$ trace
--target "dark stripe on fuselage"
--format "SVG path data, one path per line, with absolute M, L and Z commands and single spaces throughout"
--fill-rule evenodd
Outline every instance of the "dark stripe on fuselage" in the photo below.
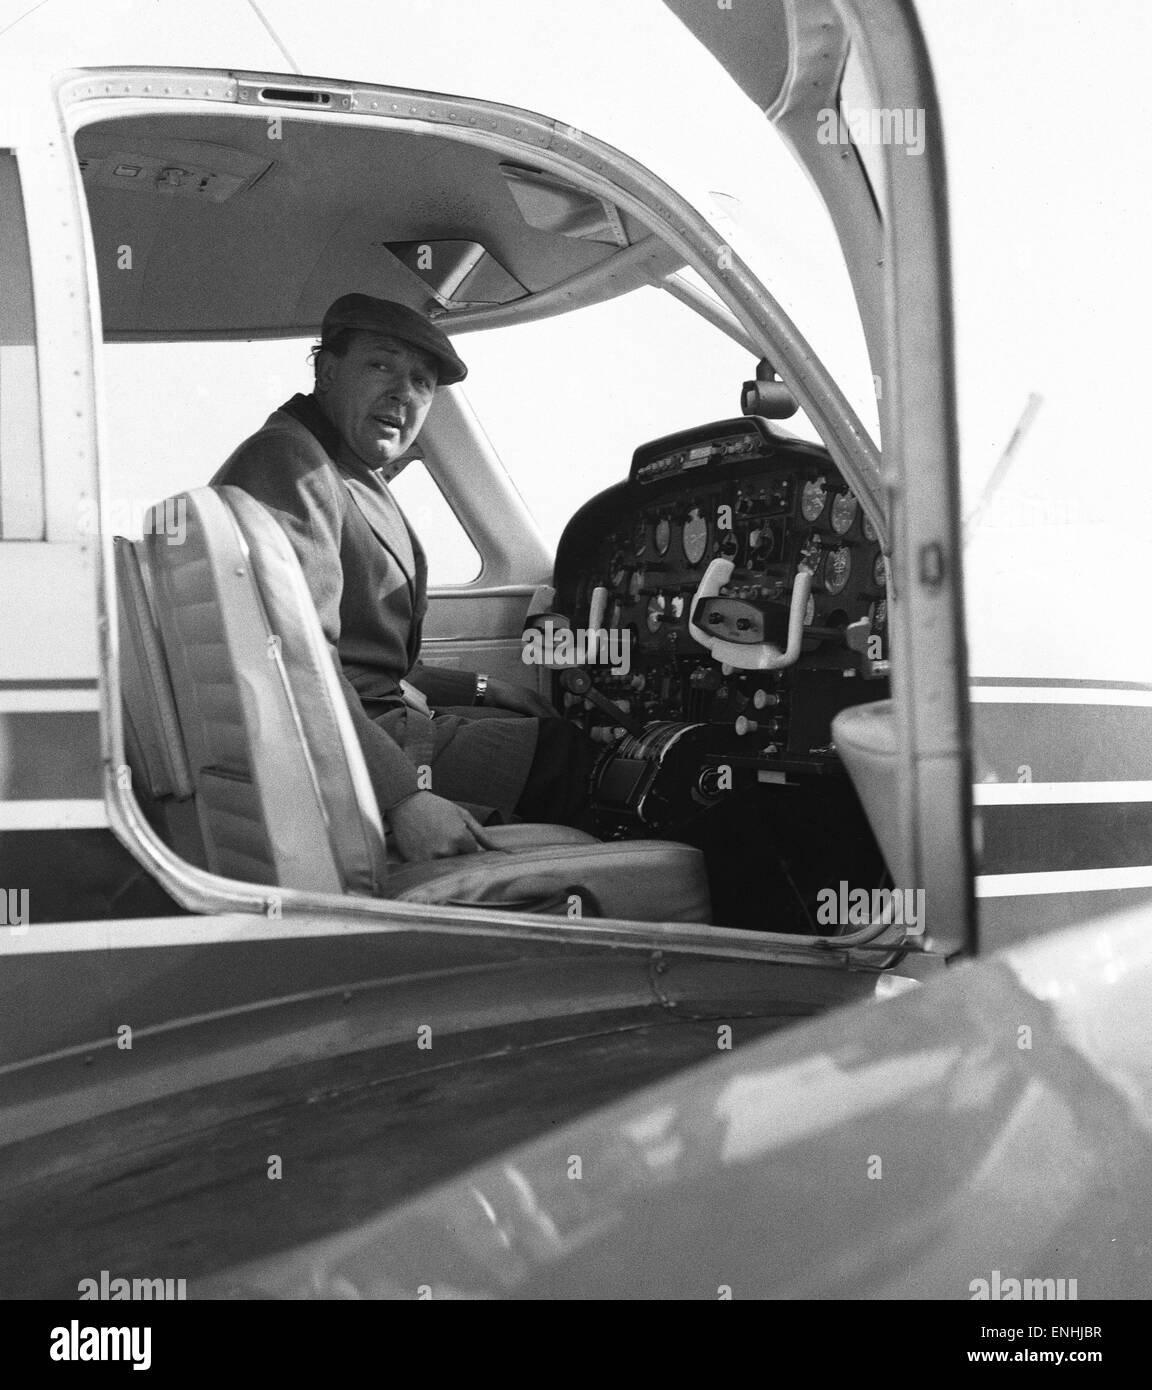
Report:
M 1152 801 L 1074 804 L 987 806 L 976 811 L 982 828 L 982 844 L 978 872 L 984 875 L 1128 867 L 1152 864 Z
M 987 688 L 1012 688 L 1016 687 L 1044 689 L 1099 689 L 1145 691 L 1152 691 L 1152 684 L 1148 683 L 1091 679 L 1004 677 L 969 677 L 968 686 Z
M 101 799 L 103 795 L 100 755 L 99 713 L 94 710 L 21 710 L 0 712 L 0 739 L 6 748 L 6 766 L 4 770 L 3 800 L 37 800 Z
M 1152 706 L 1030 703 L 1008 704 L 975 702 L 970 705 L 973 740 L 973 766 L 975 782 L 1017 783 L 1021 781 L 1044 782 L 1152 780 Z
M 99 690 L 98 682 L 92 679 L 0 679 L 0 691 L 19 689 L 33 691 L 47 690 L 51 691 L 62 690 Z

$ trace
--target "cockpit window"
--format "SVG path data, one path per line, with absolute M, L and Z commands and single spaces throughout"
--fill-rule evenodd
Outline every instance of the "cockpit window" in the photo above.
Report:
M 422 460 L 414 458 L 390 483 L 391 490 L 399 502 L 410 524 L 420 539 L 427 556 L 429 584 L 434 587 L 472 584 L 480 575 L 482 564 L 480 555 Z
M 707 421 L 740 416 L 740 384 L 756 375 L 754 357 L 662 290 L 645 289 L 556 319 L 463 336 L 459 344 L 471 370 L 463 388 L 549 545 L 556 543 L 567 520 L 591 495 L 625 478 L 636 443 Z M 815 442 L 819 438 L 802 413 L 781 423 L 790 432 Z
M 46 535 L 41 454 L 37 355 L 29 256 L 25 214 L 16 157 L 8 152 L 0 152 L 0 537 L 7 540 L 42 540 Z

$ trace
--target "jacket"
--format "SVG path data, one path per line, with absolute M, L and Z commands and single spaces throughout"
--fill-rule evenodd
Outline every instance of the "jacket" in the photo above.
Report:
M 490 758 L 496 729 L 462 728 L 468 722 L 447 715 L 431 720 L 404 707 L 400 681 L 407 679 L 434 705 L 471 705 L 475 689 L 474 673 L 425 667 L 419 661 L 422 627 L 427 607 L 427 564 L 423 549 L 380 475 L 349 455 L 311 397 L 298 396 L 271 415 L 262 428 L 241 444 L 213 477 L 212 484 L 239 486 L 260 501 L 281 525 L 300 562 L 336 666 L 381 812 L 428 785 L 419 777 L 418 765 L 433 763 L 462 731 L 456 758 L 475 739 L 477 753 Z M 450 796 L 510 810 L 527 776 L 535 744 L 534 720 L 499 720 L 513 745 L 503 766 L 455 769 Z

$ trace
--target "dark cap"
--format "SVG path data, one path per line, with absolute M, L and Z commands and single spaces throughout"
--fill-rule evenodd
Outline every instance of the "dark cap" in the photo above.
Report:
M 324 316 L 321 333 L 322 344 L 342 329 L 356 329 L 386 334 L 420 349 L 434 358 L 438 366 L 438 384 L 447 385 L 462 381 L 467 376 L 467 367 L 456 353 L 448 337 L 421 313 L 399 302 L 379 299 L 365 294 L 354 293 L 342 296 L 331 304 Z

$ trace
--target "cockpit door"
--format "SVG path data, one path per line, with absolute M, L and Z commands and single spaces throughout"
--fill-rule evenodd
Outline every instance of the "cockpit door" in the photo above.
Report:
M 940 114 L 928 55 L 911 0 L 761 0 L 755 5 L 664 0 L 770 119 L 819 190 L 835 225 L 856 297 L 875 374 L 883 440 L 882 469 L 891 529 L 892 660 L 893 838 L 903 849 L 899 878 L 926 891 L 930 936 L 945 953 L 974 949 L 972 826 L 966 658 L 963 622 L 958 460 L 946 194 Z

